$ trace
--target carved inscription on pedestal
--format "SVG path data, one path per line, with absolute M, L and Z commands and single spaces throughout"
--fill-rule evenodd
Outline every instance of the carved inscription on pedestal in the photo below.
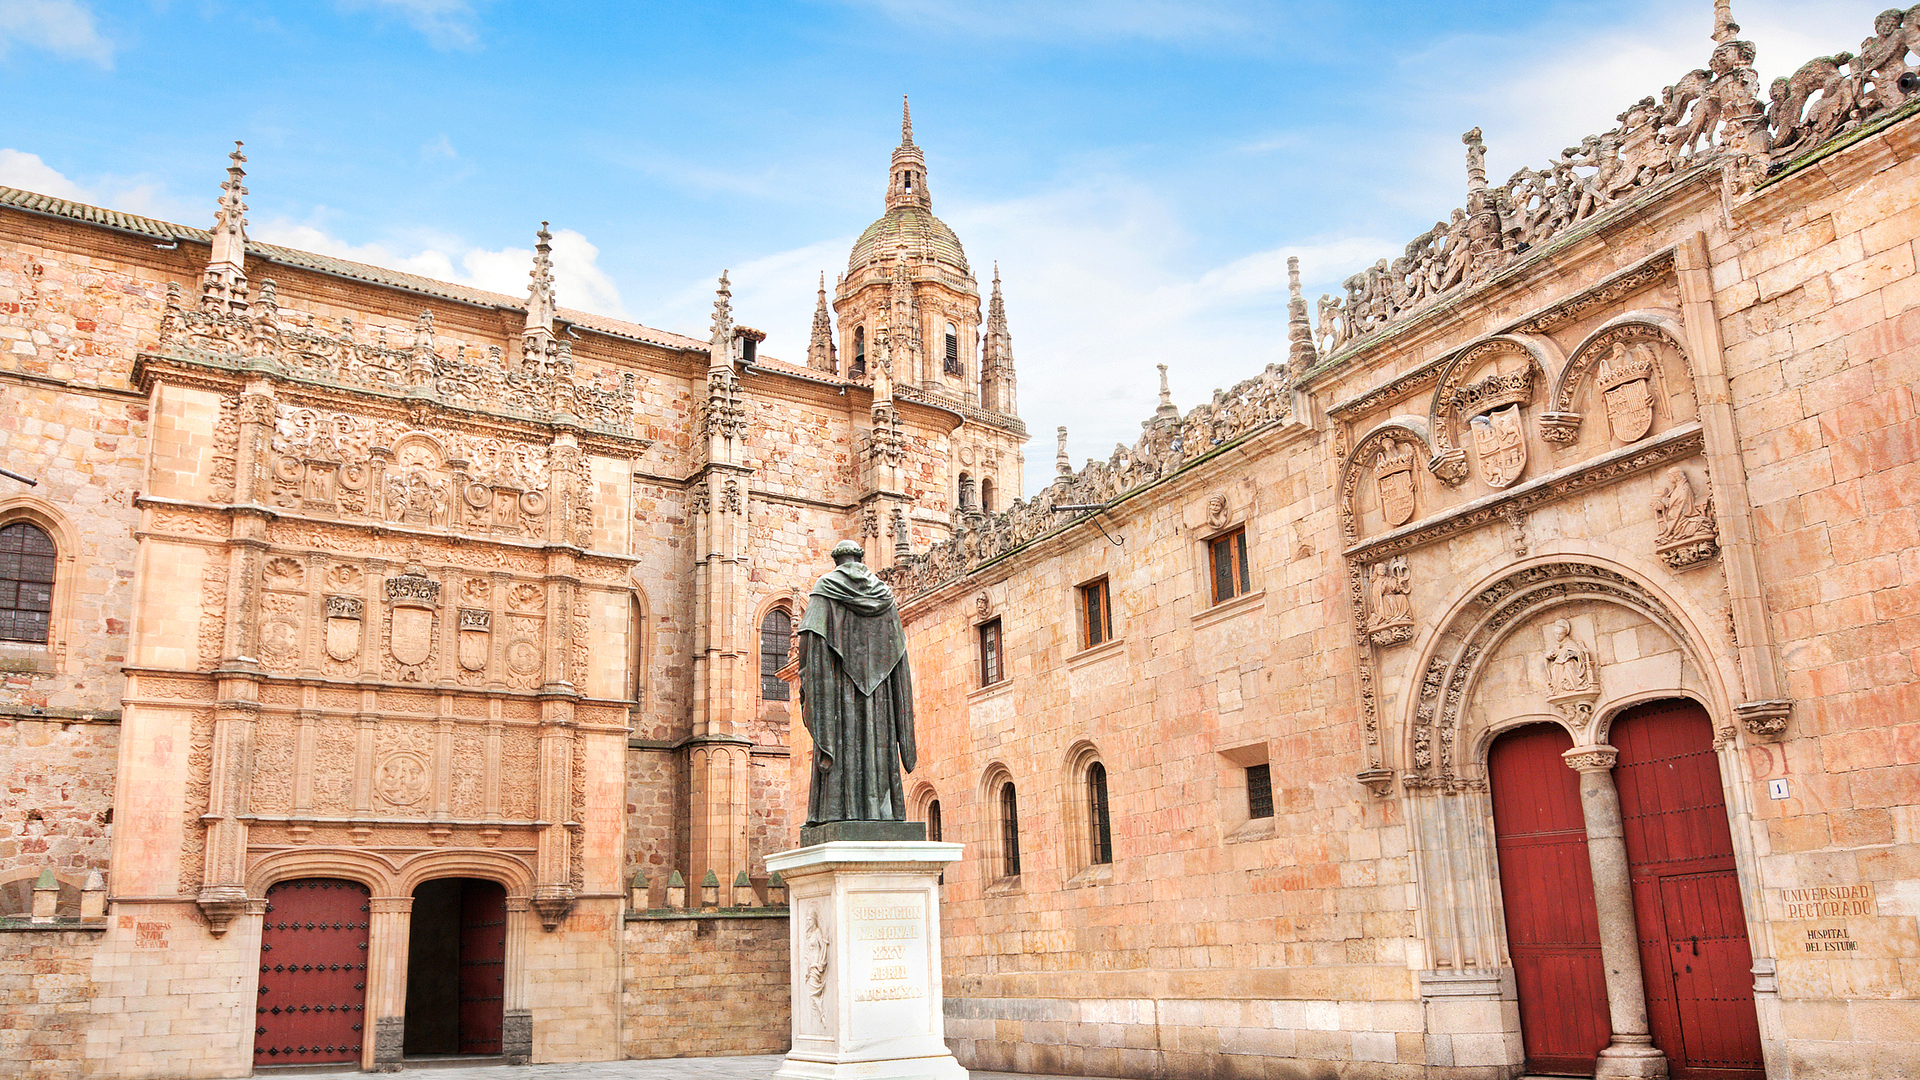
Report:
M 870 892 L 852 896 L 850 967 L 853 1007 L 851 1036 L 856 1039 L 895 1037 L 928 1033 L 927 1002 L 929 971 L 925 894 L 914 892 Z

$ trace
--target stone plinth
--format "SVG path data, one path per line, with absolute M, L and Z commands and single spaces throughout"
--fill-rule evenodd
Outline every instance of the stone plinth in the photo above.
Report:
M 767 856 L 767 867 L 781 874 L 789 887 L 793 1047 L 775 1078 L 927 1078 L 931 1080 L 963 1080 L 968 1075 L 946 1047 L 942 1003 L 938 877 L 945 866 L 959 859 L 963 844 L 920 841 L 836 840 Z

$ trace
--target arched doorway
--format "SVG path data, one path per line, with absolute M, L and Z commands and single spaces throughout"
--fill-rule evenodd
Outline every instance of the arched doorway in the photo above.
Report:
M 501 1054 L 505 980 L 506 930 L 505 889 L 498 883 L 481 879 L 451 878 L 425 882 L 416 889 L 410 918 L 407 988 L 403 1053 L 409 1057 Z
M 342 879 L 308 878 L 280 882 L 267 889 L 256 1012 L 255 1066 L 359 1062 L 364 1039 L 369 925 L 369 891 L 366 885 Z
M 1554 723 L 1525 724 L 1498 737 L 1489 749 L 1488 768 L 1500 881 L 1527 1068 L 1532 1073 L 1593 1075 L 1599 1051 L 1608 1044 L 1611 1029 L 1592 877 L 1577 777 L 1561 756 L 1574 745 L 1568 732 Z
M 1613 721 L 1607 740 L 1620 752 L 1613 773 L 1620 801 L 1650 1025 L 1655 1044 L 1667 1054 L 1672 1080 L 1762 1080 L 1764 1068 L 1752 987 L 1752 957 L 1743 911 L 1711 720 L 1703 708 L 1690 700 L 1668 699 L 1630 708 Z

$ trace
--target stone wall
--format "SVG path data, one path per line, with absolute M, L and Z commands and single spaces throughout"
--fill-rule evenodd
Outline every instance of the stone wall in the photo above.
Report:
M 0 715 L 0 774 L 9 778 L 0 796 L 0 882 L 35 877 L 48 867 L 77 887 L 91 871 L 107 871 L 119 732 L 117 723 Z
M 87 1032 L 94 1018 L 96 987 L 91 977 L 92 955 L 100 935 L 94 931 L 8 930 L 0 933 L 0 1011 L 7 1017 L 0 1027 L 0 1078 L 7 1080 L 74 1080 L 94 1073 L 87 1059 Z
M 621 1051 L 626 1058 L 661 1058 L 784 1053 L 791 1044 L 788 920 L 784 911 L 768 916 L 693 914 L 628 916 L 624 931 L 625 965 Z

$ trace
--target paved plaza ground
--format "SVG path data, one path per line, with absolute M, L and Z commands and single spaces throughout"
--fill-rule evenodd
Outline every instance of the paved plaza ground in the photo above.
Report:
M 424 1072 L 424 1080 L 768 1080 L 785 1055 L 746 1056 L 639 1060 L 517 1066 L 488 1063 L 468 1065 L 454 1062 L 408 1062 L 405 1072 Z M 338 1069 L 301 1068 L 278 1070 L 256 1070 L 256 1077 L 282 1072 L 299 1078 L 364 1076 L 357 1068 L 345 1067 Z M 1054 1075 L 1022 1074 L 973 1070 L 971 1080 L 1069 1080 Z M 1092 1078 L 1092 1080 L 1115 1080 L 1119 1078 Z

